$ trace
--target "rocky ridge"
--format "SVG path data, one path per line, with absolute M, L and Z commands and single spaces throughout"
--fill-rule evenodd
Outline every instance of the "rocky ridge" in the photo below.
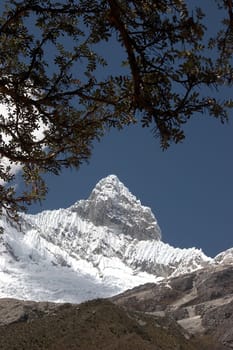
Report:
M 112 258 L 118 259 L 136 272 L 142 271 L 161 277 L 191 271 L 197 268 L 206 266 L 212 259 L 208 257 L 200 250 L 193 248 L 183 249 L 175 248 L 161 241 L 161 231 L 156 219 L 150 208 L 142 205 L 119 180 L 115 175 L 110 175 L 98 183 L 87 200 L 80 200 L 68 209 L 46 211 L 36 215 L 25 215 L 24 219 L 27 226 L 23 231 L 27 233 L 30 228 L 39 232 L 39 236 L 64 249 L 72 252 L 74 256 L 87 259 L 103 273 L 101 263 Z
M 113 301 L 119 305 L 123 306 L 128 310 L 134 311 L 162 317 L 172 317 L 191 336 L 198 336 L 201 340 L 213 339 L 215 343 L 213 349 L 229 350 L 233 348 L 233 265 L 226 265 L 224 266 L 213 266 L 180 276 L 173 278 L 166 279 L 159 284 L 148 284 L 141 286 L 135 288 L 113 298 Z

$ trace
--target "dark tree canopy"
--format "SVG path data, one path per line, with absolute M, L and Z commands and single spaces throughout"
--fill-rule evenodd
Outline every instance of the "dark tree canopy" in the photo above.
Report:
M 78 167 L 91 156 L 92 141 L 100 138 L 111 127 L 122 128 L 126 125 L 140 121 L 144 127 L 151 127 L 155 135 L 160 138 L 162 148 L 167 148 L 171 142 L 178 143 L 184 139 L 183 125 L 196 113 L 206 113 L 223 121 L 227 121 L 227 110 L 232 107 L 231 101 L 219 101 L 215 92 L 220 86 L 232 84 L 233 74 L 231 63 L 233 36 L 233 23 L 232 0 L 214 2 L 226 19 L 219 23 L 219 31 L 214 38 L 208 38 L 208 28 L 204 26 L 205 16 L 201 8 L 189 8 L 190 1 L 180 0 L 146 0 L 142 1 L 106 0 L 16 0 L 2 1 L 0 24 L 0 102 L 8 111 L 0 116 L 0 208 L 12 215 L 25 205 L 44 198 L 47 189 L 42 176 L 48 171 L 58 175 L 63 167 Z M 119 72 L 110 72 L 111 63 L 108 52 L 116 44 L 122 52 L 123 61 L 119 63 Z M 26 189 L 22 194 L 16 194 L 13 184 L 14 176 L 13 167 L 21 167 Z

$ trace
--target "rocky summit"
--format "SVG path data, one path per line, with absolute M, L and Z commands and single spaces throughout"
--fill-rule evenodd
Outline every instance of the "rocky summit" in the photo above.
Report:
M 98 227 L 107 227 L 112 230 L 116 230 L 119 234 L 123 234 L 139 240 L 161 240 L 161 232 L 157 222 L 150 208 L 141 205 L 141 202 L 133 195 L 129 191 L 119 180 L 116 175 L 111 175 L 106 178 L 101 180 L 96 186 L 87 200 L 77 202 L 74 206 L 70 207 L 72 211 L 76 212 L 78 216 L 84 220 L 91 222 Z

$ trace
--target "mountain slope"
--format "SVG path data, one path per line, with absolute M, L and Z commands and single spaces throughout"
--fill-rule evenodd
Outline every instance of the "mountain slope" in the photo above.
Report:
M 202 251 L 194 248 L 186 249 L 175 248 L 161 241 L 161 232 L 156 219 L 150 209 L 142 205 L 119 180 L 116 176 L 110 175 L 98 183 L 87 200 L 81 200 L 69 208 L 43 212 L 36 215 L 21 214 L 20 219 L 20 225 L 11 224 L 6 218 L 2 218 L 1 224 L 4 228 L 4 234 L 1 239 L 0 248 L 1 255 L 0 262 L 0 296 L 37 300 L 64 301 L 77 302 L 98 297 L 110 296 L 132 287 L 148 282 L 155 282 L 169 276 L 176 276 L 214 264 L 214 260 L 204 255 Z
M 73 305 L 69 304 L 61 305 L 43 305 L 35 303 L 31 304 L 10 300 L 0 302 L 0 308 L 5 306 L 5 311 L 12 312 L 13 307 L 21 314 L 21 319 L 4 326 L 0 326 L 0 350 L 69 350 L 73 349 L 86 350 L 179 350 L 213 350 L 213 348 L 208 348 L 200 343 L 196 344 L 193 340 L 186 339 L 185 335 L 180 326 L 174 321 L 170 319 L 161 319 L 154 316 L 139 314 L 134 312 L 130 312 L 106 300 L 100 299 L 78 305 Z
M 207 268 L 173 278 L 169 278 L 158 284 L 148 284 L 137 287 L 112 298 L 115 303 L 131 311 L 149 314 L 160 317 L 171 317 L 178 322 L 181 327 L 190 334 L 197 336 L 203 341 L 212 342 L 212 349 L 225 350 L 229 350 L 233 348 L 233 265 L 214 265 Z
M 108 300 L 100 299 L 78 304 L 62 304 L 43 302 L 22 301 L 9 299 L 0 299 L 0 349 L 5 350 L 35 350 L 39 349 L 48 350 L 85 349 L 118 350 L 170 350 L 231 350 L 233 346 L 233 266 L 214 266 L 176 277 L 166 279 L 159 284 L 150 283 L 127 291 Z

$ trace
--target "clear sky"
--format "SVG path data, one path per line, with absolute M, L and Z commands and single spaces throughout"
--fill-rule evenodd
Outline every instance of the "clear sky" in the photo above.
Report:
M 154 139 L 149 129 L 143 129 L 138 126 L 133 126 L 123 131 L 113 131 L 95 145 L 90 163 L 81 167 L 79 171 L 65 171 L 60 177 L 48 176 L 48 184 L 50 189 L 46 200 L 41 207 L 35 206 L 31 208 L 29 212 L 36 212 L 43 209 L 52 209 L 69 206 L 78 200 L 87 198 L 95 184 L 102 178 L 110 174 L 116 174 L 119 178 L 142 203 L 150 207 L 155 215 L 162 230 L 163 241 L 178 247 L 194 247 L 202 248 L 207 255 L 214 256 L 219 252 L 233 246 L 232 220 L 233 216 L 233 161 L 232 157 L 233 143 L 233 122 L 223 126 L 216 120 L 203 116 L 199 116 L 189 123 L 187 130 L 187 137 L 183 144 L 172 146 L 169 150 L 162 152 L 159 147 L 158 141 Z
M 149 129 L 142 129 L 140 125 L 127 128 L 120 132 L 114 130 L 104 137 L 100 143 L 95 144 L 92 157 L 88 165 L 83 165 L 79 171 L 65 170 L 61 176 L 47 176 L 49 192 L 45 201 L 41 205 L 35 205 L 29 208 L 29 212 L 34 213 L 46 209 L 54 209 L 62 207 L 67 207 L 78 200 L 87 198 L 95 185 L 100 179 L 110 174 L 116 174 L 119 178 L 142 203 L 150 207 L 155 215 L 161 228 L 163 240 L 168 243 L 177 247 L 193 247 L 202 248 L 207 255 L 213 256 L 222 251 L 233 246 L 233 231 L 232 227 L 233 211 L 233 124 L 231 115 L 229 125 L 224 125 L 210 117 L 196 115 L 186 126 L 186 139 L 181 145 L 173 145 L 167 151 L 162 152 L 159 146 L 158 140 L 154 139 Z M 211 17 L 212 6 L 210 0 L 204 3 L 208 8 L 211 21 L 215 22 L 216 11 Z M 118 61 L 117 52 L 112 49 L 112 59 Z
M 110 174 L 116 174 L 119 178 L 142 203 L 150 207 L 155 215 L 162 230 L 163 241 L 178 247 L 193 247 L 202 248 L 207 255 L 213 256 L 224 250 L 233 246 L 233 230 L 232 226 L 233 212 L 233 123 L 230 116 L 229 125 L 223 125 L 218 121 L 207 116 L 197 115 L 187 124 L 187 138 L 181 145 L 174 145 L 165 152 L 161 151 L 158 140 L 154 139 L 149 129 L 143 129 L 139 126 L 132 126 L 120 132 L 115 130 L 95 145 L 90 163 L 81 167 L 79 171 L 65 171 L 61 177 L 48 176 L 49 192 L 47 198 L 42 207 L 34 206 L 29 210 L 34 213 L 39 210 L 66 207 L 78 200 L 87 198 L 95 184 L 102 178 Z M 213 6 L 213 0 L 204 1 L 205 10 L 208 10 L 208 23 L 212 31 L 216 26 L 218 13 Z M 112 48 L 112 60 L 117 62 L 119 54 Z M 204 2 L 195 1 L 195 6 Z M 224 95 L 220 90 L 219 94 Z

